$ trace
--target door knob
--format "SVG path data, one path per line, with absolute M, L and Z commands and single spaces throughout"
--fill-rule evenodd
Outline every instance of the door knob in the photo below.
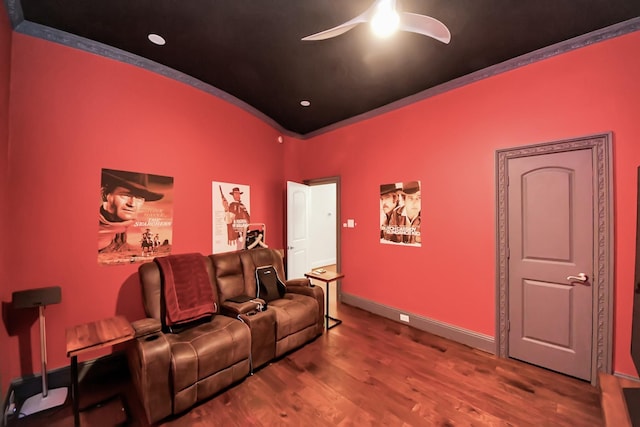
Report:
M 588 276 L 587 276 L 583 273 L 579 273 L 578 276 L 568 276 L 567 279 L 568 281 L 575 282 L 580 282 L 584 283 L 588 280 Z

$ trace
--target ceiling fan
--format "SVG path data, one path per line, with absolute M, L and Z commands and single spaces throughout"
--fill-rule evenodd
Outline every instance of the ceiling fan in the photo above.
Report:
M 303 41 L 309 41 L 322 40 L 338 36 L 350 30 L 360 23 L 370 22 L 374 32 L 381 37 L 387 37 L 397 30 L 412 32 L 428 36 L 447 44 L 450 42 L 451 36 L 449 29 L 441 22 L 434 18 L 428 16 L 405 12 L 397 12 L 396 7 L 396 0 L 376 0 L 375 3 L 361 14 L 346 22 L 335 27 L 302 38 Z

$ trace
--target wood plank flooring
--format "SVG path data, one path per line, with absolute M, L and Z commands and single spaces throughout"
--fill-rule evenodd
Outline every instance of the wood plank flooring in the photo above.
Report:
M 640 425 L 640 418 L 630 418 L 637 412 L 637 407 L 629 407 L 624 395 L 624 389 L 640 389 L 640 382 L 616 377 L 612 375 L 603 373 L 598 373 L 601 401 L 601 407 L 603 412 L 604 424 L 608 427 L 631 427 Z
M 180 416 L 164 420 L 160 426 L 403 426 L 603 426 L 598 390 L 588 383 L 513 360 L 506 360 L 371 314 L 346 305 L 338 305 L 338 315 L 344 322 L 313 342 L 259 370 L 252 376 Z M 122 392 L 127 402 L 130 426 L 146 426 L 142 409 L 127 378 L 111 385 L 99 384 L 102 391 L 106 388 Z M 72 425 L 71 407 L 67 405 L 43 416 L 35 415 L 11 424 L 17 426 L 46 425 L 55 427 Z M 108 405 L 82 414 L 83 426 L 112 425 L 118 417 L 109 412 Z M 89 392 L 92 386 L 87 383 L 82 390 Z

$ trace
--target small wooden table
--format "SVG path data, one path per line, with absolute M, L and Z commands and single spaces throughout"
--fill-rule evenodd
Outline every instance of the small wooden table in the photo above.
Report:
M 326 307 L 327 311 L 325 314 L 325 319 L 326 327 L 327 331 L 332 328 L 341 324 L 342 320 L 335 318 L 330 316 L 329 312 L 330 308 L 329 301 L 329 284 L 335 281 L 344 277 L 345 275 L 341 273 L 330 271 L 325 271 L 321 273 L 316 270 L 303 274 L 308 278 L 318 280 L 324 282 L 326 285 L 326 290 L 325 294 L 326 302 Z M 334 322 L 331 326 L 330 324 L 330 320 Z
M 71 374 L 72 378 L 71 389 L 73 402 L 74 422 L 75 427 L 80 425 L 79 414 L 78 375 L 78 368 L 77 355 L 88 351 L 95 350 L 127 341 L 131 339 L 135 336 L 135 332 L 129 322 L 122 316 L 116 316 L 106 319 L 87 323 L 67 328 L 66 331 L 66 345 L 67 357 L 71 357 Z

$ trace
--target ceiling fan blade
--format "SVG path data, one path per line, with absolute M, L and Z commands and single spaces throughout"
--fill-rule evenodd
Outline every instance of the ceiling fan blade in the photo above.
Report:
M 307 36 L 300 40 L 309 41 L 322 40 L 338 36 L 350 30 L 359 24 L 369 21 L 375 11 L 375 7 L 378 2 L 377 2 L 359 15 L 344 23 L 330 29 L 325 30 L 318 33 Z
M 451 35 L 449 30 L 443 23 L 436 19 L 428 16 L 405 12 L 400 13 L 400 29 L 402 30 L 416 33 L 431 37 L 446 44 L 450 43 Z
M 345 23 L 333 28 L 311 35 L 305 37 L 300 40 L 307 41 L 311 41 L 322 40 L 338 36 L 348 31 L 360 23 L 361 22 L 356 22 L 353 23 L 349 22 Z

